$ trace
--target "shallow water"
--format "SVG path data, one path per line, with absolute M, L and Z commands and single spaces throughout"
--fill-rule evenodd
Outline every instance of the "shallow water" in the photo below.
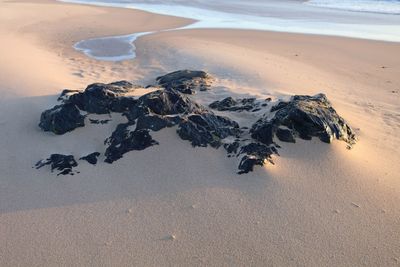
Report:
M 87 0 L 61 0 L 65 2 L 82 3 L 105 6 L 112 6 L 138 9 L 159 14 L 179 16 L 196 20 L 198 21 L 181 29 L 212 28 L 248 29 L 313 34 L 317 34 L 358 38 L 396 42 L 400 42 L 400 14 L 400 1 L 394 0 L 341 0 L 334 1 L 328 0 L 313 0 L 309 1 L 281 0 L 262 1 L 258 0 L 242 1 L 235 0 L 231 1 L 222 1 L 200 0 L 192 1 L 170 0 L 166 1 L 116 0 L 91 1 Z M 150 33 L 141 33 L 137 35 L 121 36 L 84 40 L 75 45 L 77 49 L 82 51 L 87 55 L 100 60 L 108 60 L 115 61 L 135 58 L 135 48 L 133 42 L 138 37 Z M 106 43 L 115 48 L 112 52 L 101 49 Z M 389 10 L 394 14 L 387 14 Z

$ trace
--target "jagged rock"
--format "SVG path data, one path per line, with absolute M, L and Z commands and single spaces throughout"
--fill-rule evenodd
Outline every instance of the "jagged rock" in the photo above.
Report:
M 264 116 L 256 121 L 251 127 L 240 127 L 238 123 L 227 117 L 216 115 L 209 109 L 197 103 L 185 94 L 192 94 L 196 90 L 205 90 L 209 85 L 211 79 L 205 72 L 182 70 L 157 78 L 159 84 L 165 88 L 145 94 L 137 99 L 127 95 L 135 88 L 131 83 L 124 81 L 107 84 L 93 84 L 88 86 L 84 92 L 78 92 L 70 90 L 64 90 L 60 98 L 64 103 L 42 113 L 40 126 L 43 130 L 61 134 L 79 127 L 84 126 L 84 117 L 79 110 L 100 114 L 115 112 L 121 113 L 127 118 L 128 122 L 123 124 L 119 124 L 110 137 L 106 139 L 105 162 L 111 163 L 123 157 L 125 153 L 134 150 L 142 150 L 159 143 L 150 136 L 150 131 L 159 131 L 167 127 L 177 126 L 177 134 L 184 140 L 188 140 L 194 146 L 219 148 L 222 144 L 230 157 L 235 156 L 240 159 L 238 174 L 251 172 L 257 164 L 261 166 L 268 162 L 273 163 L 272 158 L 274 154 L 278 155 L 279 145 L 274 142 L 276 138 L 285 142 L 295 142 L 295 137 L 299 136 L 304 139 L 310 139 L 315 136 L 328 143 L 335 139 L 343 140 L 350 146 L 355 143 L 356 137 L 351 129 L 332 107 L 325 95 L 321 94 L 314 96 L 293 96 L 289 102 L 280 102 L 265 112 Z M 231 97 L 210 103 L 209 107 L 222 112 L 227 111 L 233 111 L 237 112 L 246 111 L 256 112 L 267 106 L 271 99 L 262 99 L 249 98 L 235 99 Z M 52 154 L 49 159 L 40 162 L 35 166 L 39 168 L 45 165 L 51 165 L 52 169 L 59 169 L 61 174 L 73 174 L 72 170 L 77 164 L 73 157 L 57 154 Z M 79 159 L 85 160 L 92 164 L 96 164 L 100 153 L 95 152 Z M 108 120 L 89 119 L 91 123 L 107 123 Z
M 288 132 L 283 133 L 279 126 L 285 126 L 291 130 L 290 134 L 298 136 L 303 139 L 309 140 L 313 137 L 317 137 L 324 142 L 329 143 L 334 139 L 343 140 L 351 147 L 356 141 L 355 134 L 347 123 L 337 114 L 324 94 L 320 94 L 313 96 L 303 96 L 299 95 L 293 96 L 289 102 L 281 102 L 271 110 L 276 111 L 274 116 L 270 119 L 266 116 L 257 121 L 252 127 L 251 132 L 251 136 L 255 139 L 263 143 L 268 145 L 273 143 L 273 138 L 277 133 L 278 129 L 282 142 L 286 139 L 291 140 Z
M 61 171 L 56 175 L 65 175 L 67 174 L 74 175 L 73 171 L 73 167 L 79 166 L 72 155 L 52 154 L 48 159 L 39 161 L 35 165 L 36 169 L 39 169 L 46 165 L 51 165 L 51 169 L 52 173 L 55 169 L 59 171 Z
M 267 102 L 271 101 L 269 100 L 265 99 L 263 104 L 261 101 L 257 101 L 256 98 L 250 98 L 236 99 L 236 100 L 231 97 L 228 97 L 222 100 L 212 102 L 209 106 L 210 108 L 215 109 L 219 111 L 235 111 L 239 112 L 244 111 L 249 111 L 254 112 L 258 111 L 263 107 L 267 106 Z
M 218 116 L 208 112 L 209 113 L 196 114 L 188 116 L 186 120 L 179 124 L 177 132 L 181 138 L 185 140 L 189 140 L 193 146 L 200 146 L 205 147 L 208 145 L 217 148 L 222 144 L 221 140 L 229 136 L 238 136 L 240 133 L 239 125 L 235 122 L 226 117 Z
M 109 144 L 105 152 L 105 162 L 110 163 L 122 158 L 123 154 L 133 150 L 142 150 L 159 143 L 153 140 L 148 130 L 144 129 L 134 130 L 130 130 L 133 126 L 128 123 L 126 124 L 119 124 L 116 129 L 112 134 L 104 143 Z
M 275 133 L 277 137 L 280 141 L 287 142 L 295 143 L 295 139 L 291 130 L 289 129 L 278 128 Z
M 136 104 L 136 100 L 132 97 L 126 96 L 125 95 L 137 88 L 130 83 L 126 81 L 118 81 L 120 82 L 109 83 L 111 84 L 95 83 L 90 85 L 82 92 L 70 95 L 68 99 L 64 101 L 67 103 L 72 103 L 78 106 L 82 110 L 86 111 L 90 113 L 102 114 L 106 114 L 112 112 L 124 112 L 130 107 Z
M 240 162 L 239 167 L 239 174 L 249 173 L 247 172 L 253 171 L 255 165 L 263 166 L 266 160 L 272 164 L 274 164 L 271 156 L 274 154 L 279 154 L 274 146 L 267 146 L 263 144 L 255 143 L 250 143 L 250 144 L 243 146 L 238 154 L 244 154 Z
M 173 89 L 185 94 L 194 94 L 196 90 L 204 91 L 208 89 L 210 86 L 212 78 L 204 71 L 181 70 L 175 72 L 169 73 L 163 76 L 156 78 L 158 84 L 168 90 Z
M 75 94 L 80 92 L 81 91 L 77 90 L 64 89 L 58 98 L 57 101 L 64 101 L 68 99 L 72 94 Z
M 232 154 L 236 154 L 237 153 L 240 146 L 240 142 L 237 140 L 231 143 L 228 143 L 224 144 L 224 147 L 228 154 L 228 155 Z
M 97 163 L 97 159 L 100 155 L 100 153 L 98 152 L 94 152 L 90 154 L 89 154 L 86 156 L 80 158 L 79 160 L 84 160 L 93 165 L 96 165 Z
M 84 116 L 80 114 L 79 109 L 73 104 L 68 104 L 64 104 L 55 106 L 51 109 L 44 111 L 41 115 L 39 127 L 45 131 L 50 131 L 56 134 L 60 135 L 73 130 L 79 127 L 84 127 Z
M 149 115 L 164 116 L 164 120 L 168 115 L 176 115 L 181 114 L 181 115 L 193 113 L 200 113 L 207 109 L 196 103 L 186 96 L 172 89 L 170 90 L 158 90 L 144 95 L 137 100 L 137 105 L 131 106 L 128 111 L 124 113 L 130 122 L 134 122 L 138 117 Z

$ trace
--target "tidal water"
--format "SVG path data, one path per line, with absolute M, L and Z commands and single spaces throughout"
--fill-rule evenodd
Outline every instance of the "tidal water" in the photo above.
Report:
M 308 1 L 292 0 L 221 0 L 217 1 L 209 0 L 195 0 L 191 1 L 175 0 L 103 0 L 99 1 L 89 0 L 60 0 L 66 2 L 91 4 L 95 5 L 119 7 L 137 9 L 159 14 L 178 16 L 196 20 L 196 22 L 180 29 L 213 28 L 246 29 L 326 35 L 347 37 L 396 42 L 400 42 L 400 0 L 312 0 Z M 76 44 L 75 48 L 96 59 L 116 61 L 135 58 L 134 40 L 143 35 L 152 33 L 134 33 L 127 36 L 118 36 L 83 40 Z M 101 47 L 110 47 L 110 44 L 114 49 L 101 49 Z

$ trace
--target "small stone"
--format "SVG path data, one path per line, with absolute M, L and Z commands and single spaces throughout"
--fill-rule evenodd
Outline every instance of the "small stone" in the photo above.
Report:
M 170 240 L 171 241 L 176 240 L 176 236 L 172 234 L 168 235 L 163 239 L 166 240 Z
M 68 175 L 66 174 L 74 175 L 73 168 L 77 166 L 79 166 L 72 155 L 52 154 L 48 159 L 39 161 L 35 165 L 36 169 L 39 169 L 46 165 L 51 165 L 51 169 L 52 173 L 55 169 L 59 171 L 57 175 Z
M 84 160 L 93 165 L 96 165 L 97 163 L 97 159 L 100 155 L 100 153 L 98 152 L 94 152 L 90 154 L 89 154 L 86 156 L 80 158 L 79 160 Z

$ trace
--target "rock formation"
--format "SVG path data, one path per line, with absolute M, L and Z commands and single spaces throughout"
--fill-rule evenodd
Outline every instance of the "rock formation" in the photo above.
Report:
M 287 142 L 295 142 L 295 136 L 309 141 L 312 137 L 318 137 L 322 142 L 329 143 L 334 139 L 345 141 L 350 147 L 357 141 L 354 133 L 348 124 L 337 113 L 324 94 L 320 94 L 313 96 L 305 96 L 299 95 L 293 96 L 289 102 L 281 102 L 270 110 L 276 113 L 270 119 L 267 114 L 253 125 L 251 129 L 251 137 L 267 145 L 272 144 L 275 135 L 279 140 Z
M 105 140 L 105 162 L 111 163 L 123 157 L 126 152 L 137 150 L 143 150 L 159 143 L 151 137 L 151 132 L 159 131 L 167 127 L 175 127 L 180 138 L 188 141 L 194 146 L 218 148 L 223 145 L 229 157 L 238 157 L 238 174 L 252 172 L 256 165 L 263 165 L 267 162 L 273 163 L 272 156 L 279 155 L 277 140 L 294 143 L 297 137 L 308 140 L 315 136 L 324 142 L 329 143 L 334 139 L 345 141 L 350 148 L 357 140 L 351 128 L 335 111 L 325 95 L 305 96 L 295 95 L 287 102 L 279 102 L 270 108 L 271 99 L 242 98 L 236 99 L 230 97 L 212 102 L 208 108 L 195 102 L 189 95 L 199 90 L 209 89 L 211 78 L 206 72 L 182 70 L 161 76 L 157 80 L 162 89 L 147 93 L 137 98 L 129 95 L 137 87 L 128 82 L 123 81 L 107 84 L 91 84 L 82 92 L 65 89 L 59 99 L 63 103 L 42 113 L 39 126 L 46 131 L 51 131 L 57 134 L 63 134 L 76 128 L 84 126 L 84 117 L 81 112 L 104 114 L 115 112 L 122 113 L 127 119 L 126 123 L 119 124 L 110 137 Z M 37 168 L 48 165 L 64 174 L 73 174 L 72 168 L 78 166 L 73 157 L 54 153 L 49 159 L 38 162 Z M 230 118 L 238 111 L 254 117 L 253 124 L 248 123 L 242 128 L 239 123 Z M 95 165 L 101 153 L 95 152 L 80 158 Z M 89 119 L 91 123 L 103 124 L 109 121 Z M 218 110 L 217 116 L 211 109 Z

